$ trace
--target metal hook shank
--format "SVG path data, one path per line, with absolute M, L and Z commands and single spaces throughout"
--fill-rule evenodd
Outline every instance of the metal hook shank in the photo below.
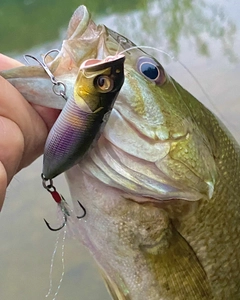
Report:
M 48 228 L 52 231 L 59 231 L 60 230 L 66 225 L 67 221 L 67 217 L 68 216 L 64 215 L 64 219 L 65 219 L 62 225 L 58 228 L 52 228 L 48 222 L 47 222 L 45 218 L 44 220 Z
M 83 215 L 81 216 L 77 216 L 78 219 L 84 218 L 86 215 L 86 210 L 84 206 L 79 202 L 81 201 L 77 201 L 82 209 L 83 211 Z
M 60 53 L 61 52 L 57 49 L 54 49 L 49 51 L 43 56 L 43 60 L 42 62 L 37 58 L 33 56 L 28 54 L 24 55 L 24 57 L 25 61 L 29 64 L 28 58 L 30 58 L 36 61 L 44 70 L 46 72 L 50 79 L 53 84 L 53 92 L 58 96 L 60 96 L 67 100 L 66 91 L 66 86 L 62 81 L 58 81 L 48 67 L 46 61 L 47 56 L 51 53 L 56 52 Z M 59 88 L 59 91 L 56 89 Z

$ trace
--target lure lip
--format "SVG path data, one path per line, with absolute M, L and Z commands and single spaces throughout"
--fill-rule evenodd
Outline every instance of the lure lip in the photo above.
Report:
M 122 59 L 124 63 L 125 57 L 123 54 L 118 54 L 114 56 L 109 56 L 102 60 L 98 59 L 89 59 L 84 61 L 80 66 L 80 70 L 84 69 L 88 71 L 97 71 L 120 64 Z

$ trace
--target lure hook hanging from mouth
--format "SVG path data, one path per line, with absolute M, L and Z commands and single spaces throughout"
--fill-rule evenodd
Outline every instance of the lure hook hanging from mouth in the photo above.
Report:
M 63 223 L 60 227 L 56 228 L 52 228 L 45 218 L 44 220 L 48 228 L 52 231 L 58 231 L 62 229 L 67 223 L 67 219 L 70 215 L 69 209 L 67 207 L 67 203 L 63 196 L 57 192 L 56 188 L 53 184 L 53 180 L 51 179 L 49 179 L 49 184 L 47 184 L 47 180 L 48 181 L 44 176 L 45 175 L 41 174 L 42 180 L 42 184 L 45 189 L 50 193 L 55 201 L 59 206 L 61 211 L 62 211 L 64 219 Z M 79 202 L 81 201 L 77 201 L 79 205 L 82 209 L 83 210 L 83 214 L 81 216 L 77 216 L 78 219 L 81 219 L 85 217 L 86 215 L 86 210 L 84 206 Z
M 52 231 L 59 231 L 60 230 L 66 225 L 67 221 L 67 217 L 65 214 L 64 217 L 65 219 L 62 225 L 60 227 L 56 228 L 52 228 L 48 222 L 47 222 L 45 218 L 44 221 L 47 227 Z

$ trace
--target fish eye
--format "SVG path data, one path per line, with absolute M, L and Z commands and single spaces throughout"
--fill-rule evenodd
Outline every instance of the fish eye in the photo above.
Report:
M 113 84 L 113 80 L 109 77 L 105 75 L 101 75 L 97 77 L 96 77 L 95 81 L 95 85 L 100 91 L 104 93 L 109 92 L 112 90 L 114 85 Z
M 138 71 L 146 78 L 151 81 L 157 83 L 155 84 L 162 85 L 166 80 L 166 78 L 164 70 L 162 66 L 158 62 L 153 59 L 149 57 L 140 57 L 138 60 L 137 65 Z

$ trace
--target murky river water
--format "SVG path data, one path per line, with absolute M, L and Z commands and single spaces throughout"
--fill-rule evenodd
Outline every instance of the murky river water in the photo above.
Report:
M 124 5 L 125 12 L 115 13 L 120 8 L 106 7 L 100 11 L 106 15 L 94 19 L 123 34 L 138 44 L 150 45 L 170 52 L 190 70 L 206 92 L 211 101 L 205 96 L 197 84 L 179 63 L 165 62 L 169 70 L 183 85 L 220 116 L 240 142 L 240 88 L 239 84 L 240 72 L 240 20 L 238 14 L 240 10 L 240 2 L 236 0 L 226 1 L 163 0 L 154 2 L 134 1 L 134 6 L 128 8 Z M 43 223 L 43 217 L 54 223 L 56 206 L 42 187 L 40 178 L 41 166 L 41 158 L 28 168 L 19 173 L 12 182 L 9 188 L 6 201 L 0 218 L 0 238 L 1 242 L 0 251 L 0 300 L 25 299 L 32 299 L 37 300 L 44 299 L 48 289 L 50 262 L 57 234 L 50 232 Z M 107 293 L 94 263 L 83 247 L 77 242 L 68 237 L 65 242 L 65 275 L 57 300 L 72 299 L 91 300 L 110 299 Z M 53 273 L 53 292 L 57 287 L 62 272 L 61 253 L 61 246 L 59 246 Z M 57 186 L 61 186 L 61 192 L 68 198 L 68 190 L 62 175 L 55 182 Z M 7 4 L 12 3 L 12 9 L 18 11 L 13 1 L 3 2 L 0 6 L 0 17 L 6 10 Z M 11 47 L 0 47 L 0 52 L 10 53 L 18 50 L 13 47 L 10 34 Z M 40 1 L 24 1 L 29 10 L 34 5 Z M 59 10 L 60 2 L 64 11 L 63 1 L 55 2 L 58 8 L 57 13 L 60 19 Z M 54 6 L 50 7 L 42 3 L 41 8 L 45 5 L 45 11 L 54 10 Z M 7 36 L 11 28 L 4 23 L 5 33 Z M 35 31 L 42 26 L 40 21 L 37 27 L 32 16 Z M 31 25 L 24 29 L 31 36 Z M 26 23 L 30 22 L 27 12 L 20 12 L 26 15 Z M 61 20 L 52 22 L 60 28 Z M 138 8 L 145 2 L 144 10 L 133 9 Z M 71 5 L 80 5 L 74 1 L 70 1 Z M 95 7 L 96 12 L 98 8 L 99 0 Z M 17 16 L 10 17 L 16 21 Z M 24 49 L 22 44 L 18 49 Z M 91 4 L 93 10 L 95 5 Z

